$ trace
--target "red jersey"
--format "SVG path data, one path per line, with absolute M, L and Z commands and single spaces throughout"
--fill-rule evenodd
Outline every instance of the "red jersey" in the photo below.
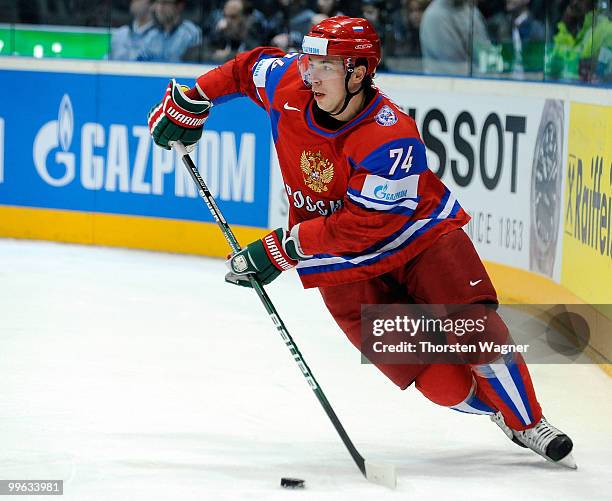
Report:
M 289 202 L 289 229 L 298 224 L 299 241 L 303 252 L 313 256 L 298 263 L 297 270 L 304 287 L 326 286 L 359 281 L 383 274 L 405 263 L 430 246 L 442 235 L 467 223 L 470 218 L 449 190 L 427 167 L 425 148 L 414 121 L 378 90 L 360 113 L 338 130 L 328 130 L 315 123 L 313 116 L 313 93 L 303 82 L 297 66 L 297 54 L 286 54 L 275 48 L 264 47 L 243 53 L 232 60 L 197 78 L 197 85 L 216 105 L 234 97 L 247 96 L 267 111 Z

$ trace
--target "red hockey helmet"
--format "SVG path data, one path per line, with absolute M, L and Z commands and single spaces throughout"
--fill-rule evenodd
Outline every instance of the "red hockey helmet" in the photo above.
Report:
M 347 70 L 351 71 L 358 58 L 365 58 L 367 62 L 367 74 L 373 76 L 381 58 L 381 42 L 372 24 L 364 18 L 353 18 L 346 16 L 335 16 L 324 20 L 312 27 L 307 35 L 303 37 L 302 54 L 340 56 L 344 58 Z

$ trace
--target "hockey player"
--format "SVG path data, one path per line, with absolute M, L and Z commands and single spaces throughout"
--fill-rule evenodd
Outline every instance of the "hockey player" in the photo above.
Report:
M 197 78 L 196 85 L 188 90 L 171 81 L 162 102 L 150 109 L 149 128 L 156 144 L 169 150 L 172 141 L 181 141 L 189 150 L 199 139 L 210 107 L 239 96 L 247 96 L 267 112 L 290 205 L 288 230 L 279 228 L 230 257 L 227 282 L 249 286 L 248 275 L 253 274 L 266 285 L 284 271 L 296 267 L 304 287 L 318 287 L 327 307 L 350 341 L 359 349 L 361 304 L 401 303 L 448 304 L 497 303 L 496 292 L 469 238 L 462 228 L 470 219 L 453 194 L 427 167 L 425 149 L 414 121 L 376 88 L 372 80 L 381 57 L 381 42 L 370 23 L 366 19 L 338 16 L 321 21 L 304 37 L 301 52 L 288 54 L 266 46 L 245 53 Z M 545 421 L 526 366 L 518 354 L 509 354 L 490 363 L 412 365 L 376 364 L 378 368 L 402 390 L 413 384 L 431 401 L 465 413 L 488 414 L 510 439 L 551 461 L 574 467 L 571 438 Z M 488 317 L 487 328 L 492 332 L 507 329 L 495 312 Z

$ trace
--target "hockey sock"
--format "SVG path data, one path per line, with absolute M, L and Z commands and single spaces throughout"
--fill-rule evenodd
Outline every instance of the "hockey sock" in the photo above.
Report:
M 461 412 L 475 414 L 481 414 L 490 415 L 498 411 L 493 407 L 486 397 L 486 395 L 479 395 L 479 393 L 476 380 L 474 379 L 470 392 L 466 398 L 461 402 L 450 407 L 452 409 Z
M 502 414 L 507 425 L 514 430 L 524 430 L 532 427 L 540 421 L 542 414 L 527 367 L 518 353 L 509 353 L 488 364 L 473 365 L 472 369 L 479 389 L 482 393 Z

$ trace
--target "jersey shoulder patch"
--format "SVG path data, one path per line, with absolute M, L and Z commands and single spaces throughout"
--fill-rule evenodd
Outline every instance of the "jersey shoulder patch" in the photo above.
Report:
M 388 105 L 384 104 L 380 109 L 375 116 L 375 120 L 377 124 L 381 126 L 388 127 L 395 125 L 398 121 L 398 117 L 395 111 Z

